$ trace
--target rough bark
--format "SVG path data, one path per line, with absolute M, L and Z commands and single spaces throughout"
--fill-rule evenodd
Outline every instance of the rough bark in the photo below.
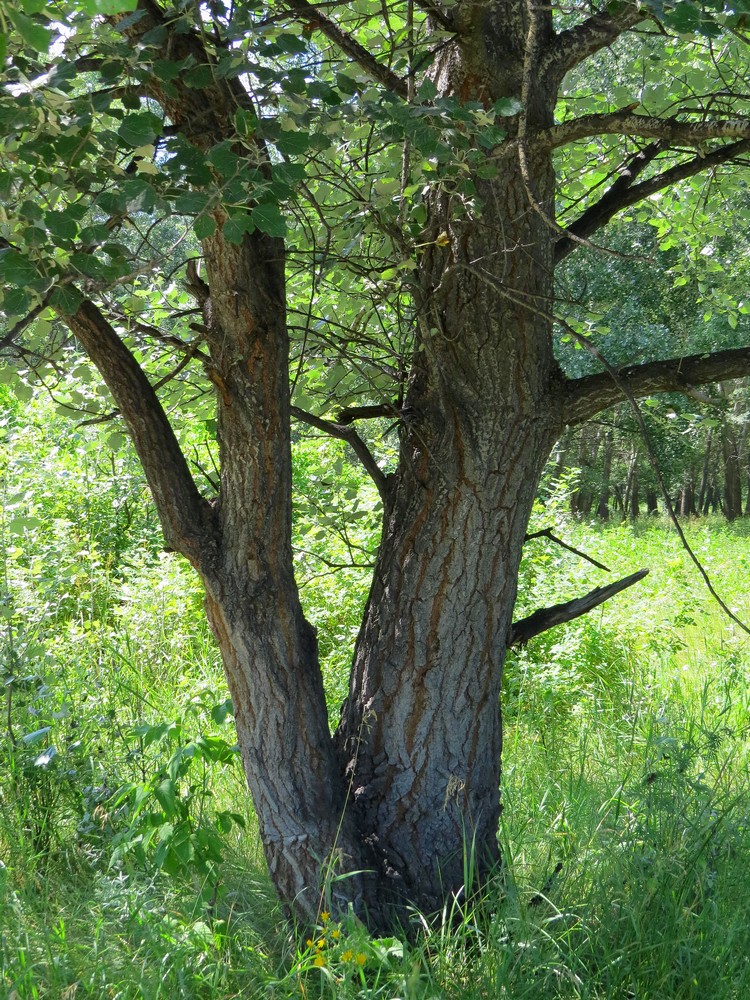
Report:
M 420 257 L 419 286 L 421 325 L 406 404 L 415 416 L 402 437 L 400 459 L 363 626 L 357 643 L 351 685 L 337 738 L 344 769 L 351 777 L 357 822 L 377 851 L 392 899 L 411 900 L 429 912 L 464 885 L 466 855 L 471 854 L 479 874 L 497 861 L 501 735 L 499 692 L 524 536 L 538 480 L 553 443 L 562 429 L 557 391 L 559 373 L 552 354 L 549 320 L 517 302 L 550 301 L 554 235 L 540 214 L 530 210 L 528 193 L 515 163 L 500 178 L 478 189 L 484 208 L 481 219 L 470 218 L 443 192 L 431 202 L 430 232 L 449 234 L 448 246 L 433 245 Z M 519 50 L 524 24 L 508 25 L 502 37 L 482 22 L 468 26 L 483 42 L 446 52 L 434 75 L 441 93 L 488 101 L 519 91 Z M 553 188 L 552 164 L 546 155 L 534 162 L 535 195 L 549 210 Z M 474 266 L 476 260 L 491 261 L 491 277 L 500 275 L 505 295 Z M 533 101 L 539 115 L 549 117 L 552 108 L 537 93 Z M 492 72 L 479 61 L 494 37 Z M 500 72 L 501 65 L 511 68 L 507 80 Z M 522 245 L 525 253 L 507 252 Z

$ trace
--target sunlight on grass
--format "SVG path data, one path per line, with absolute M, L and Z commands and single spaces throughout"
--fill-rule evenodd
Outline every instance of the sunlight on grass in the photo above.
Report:
M 92 527 L 72 541 L 68 527 L 4 536 L 5 729 L 0 746 L 0 983 L 8 999 L 301 997 L 462 998 L 742 998 L 750 996 L 750 774 L 748 641 L 711 603 L 673 532 L 663 524 L 591 527 L 560 519 L 554 530 L 622 575 L 648 565 L 650 577 L 589 616 L 543 635 L 509 657 L 504 678 L 503 868 L 479 898 L 455 900 L 441 915 L 414 915 L 413 931 L 401 939 L 371 939 L 357 920 L 321 917 L 319 927 L 293 933 L 273 897 L 234 740 L 230 703 L 194 576 L 181 560 Z M 346 687 L 347 663 L 366 590 L 366 575 L 318 576 L 311 560 L 304 597 L 324 654 L 333 725 Z M 582 593 L 612 577 L 547 542 L 535 542 L 522 567 L 518 616 Z M 726 599 L 739 614 L 749 616 L 747 527 L 710 520 L 691 527 L 691 539 Z M 70 480 L 66 504 L 82 511 L 93 501 Z M 131 518 L 148 523 L 143 496 L 133 492 Z M 59 572 L 40 579 L 38 566 L 52 557 Z

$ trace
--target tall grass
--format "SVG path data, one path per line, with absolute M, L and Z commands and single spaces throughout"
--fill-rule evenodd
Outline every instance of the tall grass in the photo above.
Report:
M 284 920 L 269 885 L 227 714 L 226 690 L 193 575 L 181 561 L 158 550 L 146 498 L 134 478 L 127 523 L 112 519 L 118 480 L 130 472 L 96 449 L 87 451 L 88 482 L 61 474 L 80 461 L 80 442 L 50 441 L 50 427 L 40 419 L 4 459 L 0 665 L 4 685 L 0 746 L 0 996 L 12 998 L 353 997 L 412 998 L 742 998 L 750 996 L 750 785 L 749 661 L 747 640 L 711 605 L 671 529 L 662 524 L 601 528 L 558 521 L 557 532 L 622 575 L 644 565 L 653 568 L 647 580 L 584 619 L 546 634 L 508 658 L 504 680 L 503 867 L 480 897 L 453 901 L 441 915 L 414 914 L 416 936 L 375 941 L 354 921 L 322 920 L 316 932 L 297 936 Z M 329 576 L 312 555 L 302 596 L 320 631 L 333 722 L 345 684 L 346 659 L 364 596 L 365 571 Z M 518 615 L 572 596 L 612 578 L 544 540 L 528 546 Z M 748 527 L 709 520 L 690 526 L 691 539 L 730 604 L 742 615 L 750 613 Z M 352 536 L 321 540 L 323 559 L 339 562 Z M 318 541 L 301 512 L 300 547 L 313 552 Z M 370 514 L 357 544 L 371 543 Z M 65 483 L 64 491 L 50 490 L 48 476 Z M 149 825 L 161 808 L 172 819 Z M 541 527 L 555 512 L 538 512 Z

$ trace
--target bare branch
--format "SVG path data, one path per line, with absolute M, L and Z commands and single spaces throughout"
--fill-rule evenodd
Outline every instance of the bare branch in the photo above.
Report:
M 365 419 L 372 419 L 385 417 L 396 418 L 400 418 L 401 412 L 399 408 L 396 404 L 385 403 L 383 404 L 365 405 L 356 407 L 347 407 L 341 410 L 337 416 L 337 423 L 344 425 L 350 425 L 354 420 Z
M 607 572 L 612 572 L 609 568 L 575 547 L 569 545 L 553 534 L 551 529 L 548 528 L 531 533 L 526 534 L 524 540 L 526 542 L 537 538 L 544 537 L 587 561 L 596 567 Z
M 363 466 L 375 483 L 384 505 L 389 502 L 388 480 L 365 443 L 359 436 L 353 427 L 330 421 L 312 414 L 296 406 L 291 406 L 290 411 L 293 417 L 333 437 L 347 442 L 352 448 Z
M 673 185 L 680 181 L 728 162 L 750 151 L 750 138 L 732 144 L 723 146 L 704 155 L 694 157 L 636 185 L 632 183 L 642 171 L 664 147 L 660 142 L 652 144 L 632 159 L 627 168 L 601 199 L 591 206 L 574 222 L 565 229 L 573 238 L 564 237 L 557 242 L 555 250 L 556 263 L 563 259 L 579 245 L 578 240 L 587 238 L 610 221 L 617 213 L 657 192 Z
M 534 133 L 532 140 L 553 149 L 577 140 L 598 135 L 617 135 L 662 140 L 671 144 L 681 144 L 694 147 L 712 139 L 741 139 L 750 138 L 750 118 L 738 118 L 722 120 L 683 121 L 675 117 L 663 118 L 633 113 L 632 106 L 614 112 L 582 116 Z
M 200 566 L 213 534 L 213 514 L 210 505 L 199 493 L 169 421 L 151 384 L 131 353 L 95 304 L 86 300 L 73 315 L 61 315 L 62 319 L 69 327 L 101 374 L 124 419 L 137 451 L 157 507 L 167 546 L 182 553 L 196 566 Z
M 382 83 L 391 91 L 406 100 L 408 96 L 408 83 L 381 63 L 354 38 L 307 0 L 286 0 L 286 6 L 318 30 L 338 46 L 341 51 L 353 60 L 375 79 Z
M 525 644 L 533 637 L 556 626 L 573 620 L 587 613 L 619 593 L 643 579 L 649 572 L 648 568 L 641 570 L 611 584 L 596 588 L 582 597 L 547 608 L 539 609 L 531 615 L 515 623 L 511 627 L 508 643 L 508 647 Z
M 624 400 L 628 391 L 634 398 L 643 397 L 662 392 L 678 392 L 689 394 L 695 386 L 743 377 L 750 375 L 750 346 L 717 352 L 651 362 L 617 369 L 617 381 L 607 371 L 567 381 L 564 388 L 563 420 L 571 427 L 584 422 L 599 412 Z
M 455 27 L 451 12 L 443 9 L 440 4 L 431 0 L 416 0 L 416 4 L 427 16 L 432 18 L 444 28 L 449 31 L 454 31 Z
M 644 19 L 644 14 L 635 3 L 624 3 L 617 13 L 597 12 L 580 24 L 557 35 L 549 45 L 548 53 L 542 65 L 542 70 L 552 74 L 553 79 L 559 83 L 567 72 L 589 56 L 613 43 L 620 34 L 634 26 Z

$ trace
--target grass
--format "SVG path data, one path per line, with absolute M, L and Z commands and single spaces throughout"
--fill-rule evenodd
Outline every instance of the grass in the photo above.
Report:
M 315 935 L 300 940 L 284 922 L 268 883 L 241 771 L 231 753 L 232 725 L 223 720 L 224 685 L 193 577 L 179 560 L 129 548 L 121 538 L 114 554 L 99 537 L 73 543 L 65 525 L 33 537 L 5 538 L 4 736 L 0 740 L 0 992 L 11 999 L 291 997 L 474 998 L 717 998 L 750 997 L 750 778 L 748 640 L 712 606 L 671 530 L 663 524 L 589 526 L 560 522 L 556 532 L 623 575 L 644 565 L 653 569 L 647 580 L 586 618 L 540 637 L 508 660 L 504 683 L 503 870 L 483 894 L 430 919 L 415 915 L 423 930 L 415 941 L 372 940 L 355 923 L 322 922 Z M 547 542 L 537 542 L 522 568 L 518 615 L 585 591 L 611 577 Z M 747 526 L 708 521 L 690 526 L 691 538 L 730 605 L 749 615 Z M 310 612 L 331 655 L 326 674 L 335 718 L 345 660 L 341 647 L 352 634 L 363 587 L 349 592 L 344 624 L 331 615 L 329 586 L 323 577 L 304 589 Z M 174 794 L 172 830 L 148 825 L 149 801 Z M 39 560 L 56 566 L 39 587 Z M 212 752 L 193 755 L 201 738 Z M 171 766 L 178 777 L 164 789 Z

